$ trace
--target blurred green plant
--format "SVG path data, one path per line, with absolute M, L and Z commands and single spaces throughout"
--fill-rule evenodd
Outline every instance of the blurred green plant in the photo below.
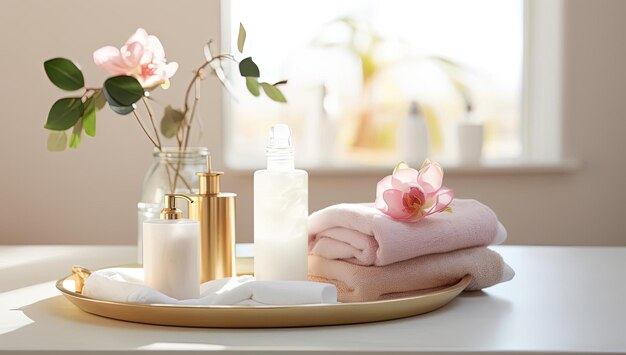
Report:
M 369 92 L 376 76 L 385 66 L 390 66 L 404 62 L 414 62 L 427 61 L 432 62 L 440 68 L 452 87 L 459 95 L 463 101 L 465 111 L 469 113 L 473 110 L 474 104 L 469 87 L 465 79 L 468 69 L 461 64 L 447 57 L 438 55 L 412 56 L 398 58 L 394 61 L 387 58 L 385 63 L 380 61 L 383 44 L 390 40 L 377 34 L 370 22 L 366 20 L 350 16 L 345 16 L 333 20 L 327 23 L 327 27 L 339 25 L 348 29 L 348 36 L 343 37 L 339 36 L 319 36 L 313 40 L 313 45 L 321 47 L 330 47 L 343 48 L 357 57 L 361 65 L 363 85 L 363 101 L 371 99 Z M 389 141 L 389 136 L 393 136 L 394 130 L 387 129 L 375 135 L 369 103 L 365 102 L 366 107 L 361 114 L 354 142 L 355 147 L 369 147 L 374 137 L 387 137 L 382 139 Z M 443 135 L 441 126 L 435 110 L 427 105 L 422 103 L 425 108 L 425 116 L 431 137 L 431 143 L 436 151 L 443 147 Z

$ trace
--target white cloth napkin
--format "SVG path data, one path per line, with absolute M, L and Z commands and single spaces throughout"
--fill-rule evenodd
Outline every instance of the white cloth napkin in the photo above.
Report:
M 110 268 L 97 271 L 90 275 L 85 282 L 83 292 L 85 296 L 103 300 L 126 303 L 149 304 L 215 305 L 234 305 L 251 306 L 274 305 L 325 304 L 337 303 L 337 291 L 335 286 L 326 283 L 303 281 L 257 281 L 251 276 L 246 276 L 221 279 L 207 282 L 201 285 L 201 294 L 199 299 L 179 300 L 170 297 L 144 284 L 142 268 Z

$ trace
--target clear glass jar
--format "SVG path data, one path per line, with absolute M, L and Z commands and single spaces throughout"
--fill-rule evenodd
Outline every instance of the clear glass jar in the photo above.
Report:
M 188 148 L 182 152 L 178 147 L 168 147 L 161 150 L 154 149 L 152 163 L 145 175 L 142 189 L 141 198 L 138 204 L 138 263 L 142 263 L 142 246 L 143 224 L 145 220 L 158 218 L 163 205 L 164 194 L 169 193 L 195 194 L 198 190 L 198 181 L 197 172 L 203 172 L 207 170 L 207 158 L 209 154 L 208 148 Z M 182 203 L 179 207 L 187 217 L 187 207 Z

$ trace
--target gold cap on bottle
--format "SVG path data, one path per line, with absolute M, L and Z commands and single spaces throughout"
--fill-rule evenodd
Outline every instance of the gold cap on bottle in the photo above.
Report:
M 195 174 L 198 176 L 199 182 L 199 194 L 220 194 L 220 177 L 225 173 L 221 172 L 212 172 L 199 172 Z
M 199 186 L 199 194 L 192 196 L 196 203 L 190 210 L 190 218 L 200 222 L 201 238 L 200 242 L 201 254 L 201 282 L 227 277 L 235 276 L 235 202 L 236 194 L 221 192 L 220 183 L 223 172 L 212 171 L 210 154 L 207 161 L 207 172 L 198 172 Z
M 183 216 L 182 211 L 176 207 L 175 202 L 176 198 L 183 198 L 187 200 L 191 205 L 194 201 L 188 196 L 183 194 L 164 194 L 164 208 L 160 212 L 160 219 L 167 220 L 172 220 L 181 219 Z
M 198 176 L 199 182 L 199 194 L 203 195 L 210 194 L 220 194 L 220 177 L 225 173 L 217 171 L 212 171 L 212 165 L 211 158 L 210 154 L 207 158 L 207 172 L 199 172 L 195 174 Z

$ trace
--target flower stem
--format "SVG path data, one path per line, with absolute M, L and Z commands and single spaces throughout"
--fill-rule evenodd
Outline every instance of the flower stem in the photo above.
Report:
M 208 55 L 205 61 L 195 72 L 186 90 L 185 95 L 183 114 L 186 119 L 185 123 L 181 125 L 179 129 L 182 133 L 182 149 L 186 150 L 188 146 L 191 128 L 199 99 L 200 86 L 200 82 L 203 78 L 203 71 L 208 65 L 216 73 L 218 78 L 224 87 L 230 92 L 230 87 L 226 81 L 226 77 L 221 66 L 221 60 L 228 59 L 237 62 L 233 55 L 229 54 L 220 54 L 215 56 L 211 55 L 210 42 L 207 45 L 207 49 Z M 195 86 L 195 96 L 191 109 L 189 105 L 189 102 L 191 91 Z M 220 69 L 210 66 L 215 60 L 220 61 Z
M 159 142 L 158 144 L 150 135 L 146 129 L 144 125 L 141 121 L 138 115 L 134 109 L 132 112 L 140 126 L 148 138 L 157 149 L 159 149 L 159 151 L 162 151 L 162 148 Z
M 148 113 L 157 141 L 159 146 L 161 146 L 160 136 L 159 135 L 155 122 L 153 113 L 147 101 L 144 97 L 142 97 L 142 101 Z

